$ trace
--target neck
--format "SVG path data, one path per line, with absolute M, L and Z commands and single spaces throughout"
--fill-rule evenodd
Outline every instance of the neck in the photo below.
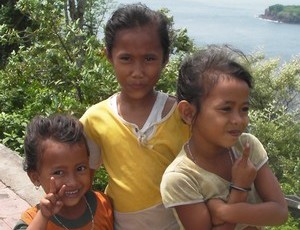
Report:
M 225 148 L 218 148 L 214 150 L 201 148 L 193 142 L 189 141 L 186 146 L 185 149 L 187 153 L 189 158 L 197 165 L 203 169 L 210 172 L 215 174 L 229 181 L 231 180 L 231 174 L 232 166 L 234 161 L 229 149 Z
M 142 98 L 136 99 L 129 97 L 125 94 L 121 92 L 117 99 L 117 106 L 118 112 L 121 117 L 127 121 L 135 124 L 140 128 L 142 128 L 146 121 L 152 109 L 156 99 L 156 93 L 155 91 L 151 91 L 148 95 Z
M 124 104 L 128 106 L 137 107 L 143 106 L 144 107 L 148 105 L 153 105 L 154 101 L 155 103 L 157 93 L 154 89 L 147 94 L 142 97 L 132 97 L 132 96 L 127 94 L 122 91 L 120 93 L 117 100 L 118 100 L 118 104 Z
M 91 221 L 91 228 L 89 229 L 93 230 L 94 228 L 94 218 L 93 213 L 89 204 L 85 197 L 84 196 L 81 200 L 81 201 L 83 200 L 85 205 L 85 209 L 84 207 L 80 207 L 82 211 L 82 214 L 79 216 L 67 217 L 66 214 L 61 214 L 62 210 L 60 213 L 60 215 L 66 219 L 79 219 L 80 217 L 85 211 L 87 209 L 90 215 Z M 61 227 L 67 230 L 69 230 L 69 229 L 62 220 L 60 220 L 58 216 L 54 215 L 53 217 L 58 223 Z M 76 205 L 78 207 L 82 205 Z M 74 213 L 76 212 L 73 208 Z M 70 211 L 69 209 L 68 211 Z
M 59 215 L 67 219 L 76 219 L 81 216 L 83 215 L 86 210 L 87 207 L 86 206 L 85 198 L 83 197 L 79 202 L 79 203 L 75 205 L 70 207 L 65 205 L 63 206 L 58 214 Z
M 208 144 L 203 143 L 199 141 L 195 141 L 192 139 L 190 139 L 189 142 L 189 146 L 194 156 L 195 157 L 196 157 L 208 160 L 215 160 L 215 159 L 220 157 L 221 156 L 225 153 L 228 153 L 228 148 L 215 146 L 211 146 Z

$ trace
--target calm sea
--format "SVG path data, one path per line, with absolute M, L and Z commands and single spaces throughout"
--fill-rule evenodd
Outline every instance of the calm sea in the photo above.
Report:
M 118 3 L 126 3 L 141 2 L 153 9 L 168 8 L 173 16 L 175 24 L 175 28 L 187 28 L 189 37 L 193 39 L 197 45 L 201 46 L 213 43 L 219 44 L 226 43 L 230 44 L 249 54 L 259 51 L 263 52 L 267 58 L 279 57 L 283 61 L 288 61 L 295 56 L 300 56 L 300 25 L 278 23 L 260 19 L 258 15 L 263 14 L 265 9 L 274 4 L 293 5 L 300 5 L 300 0 L 214 0 L 142 0 L 138 1 L 126 0 L 117 0 Z

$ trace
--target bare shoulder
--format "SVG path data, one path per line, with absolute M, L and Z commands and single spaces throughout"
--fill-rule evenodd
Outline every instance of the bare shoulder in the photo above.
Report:
M 177 105 L 177 101 L 176 97 L 169 95 L 164 107 L 162 114 L 162 117 L 165 117 L 171 110 L 176 103 Z

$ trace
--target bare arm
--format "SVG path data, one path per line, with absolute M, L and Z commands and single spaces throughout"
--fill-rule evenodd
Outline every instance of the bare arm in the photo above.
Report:
M 198 229 L 205 230 L 212 229 L 212 225 L 210 215 L 207 207 L 206 204 L 201 202 L 201 203 L 192 204 L 188 205 L 183 205 L 175 207 L 177 213 L 179 218 L 185 229 L 186 230 L 200 230 Z
M 244 147 L 243 154 L 241 157 L 236 160 L 232 168 L 232 177 L 231 182 L 236 186 L 243 188 L 249 188 L 253 182 L 256 177 L 257 172 L 255 167 L 249 159 L 250 147 L 247 142 Z M 216 230 L 227 229 L 234 229 L 236 221 L 233 225 L 228 222 L 218 215 L 219 205 L 223 205 L 224 201 L 217 199 L 212 199 L 207 202 L 209 208 L 212 219 L 213 224 Z M 229 197 L 227 203 L 232 204 L 242 202 L 247 202 L 248 193 L 239 191 L 234 189 L 230 191 Z
M 266 164 L 258 171 L 257 176 L 254 182 L 256 189 L 262 200 L 263 203 L 251 204 L 244 202 L 232 204 L 219 203 L 217 207 L 216 215 L 221 219 L 226 222 L 235 223 L 243 223 L 251 225 L 270 226 L 280 225 L 287 221 L 288 215 L 288 208 L 278 182 L 276 178 L 267 164 Z
M 213 199 L 207 203 L 200 203 L 188 205 L 177 206 L 176 211 L 182 223 L 187 230 L 201 229 L 226 230 L 231 230 L 235 228 L 235 224 L 230 223 L 222 218 L 219 217 L 217 213 L 219 201 L 223 204 L 223 201 L 217 199 Z M 237 159 L 232 169 L 232 182 L 238 186 L 245 187 L 250 187 L 254 180 L 256 176 L 256 170 L 254 166 L 249 159 L 250 148 L 248 144 L 244 147 L 243 156 Z M 247 193 L 234 190 L 231 190 L 228 203 L 243 202 L 247 200 Z M 215 207 L 213 202 L 211 209 L 209 203 L 215 201 L 216 201 L 217 207 Z

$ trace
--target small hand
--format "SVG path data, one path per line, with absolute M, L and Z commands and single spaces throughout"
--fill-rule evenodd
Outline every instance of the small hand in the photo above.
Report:
M 251 161 L 249 160 L 250 150 L 250 146 L 248 142 L 246 142 L 243 152 L 242 156 L 237 159 L 234 164 L 232 168 L 232 183 L 237 186 L 244 188 L 247 188 L 251 186 L 256 177 L 257 171 L 255 167 Z
M 224 222 L 218 215 L 218 209 L 219 209 L 224 205 L 225 205 L 224 201 L 223 201 L 220 199 L 210 199 L 209 201 L 208 199 L 207 206 L 208 208 L 210 213 L 213 226 L 221 225 L 225 223 Z
M 48 219 L 49 218 L 53 215 L 57 214 L 59 212 L 63 205 L 61 199 L 65 191 L 66 187 L 64 184 L 57 192 L 57 191 L 54 177 L 51 177 L 50 180 L 50 186 L 49 193 L 45 195 L 43 199 L 41 199 L 40 204 L 40 209 L 43 216 Z

